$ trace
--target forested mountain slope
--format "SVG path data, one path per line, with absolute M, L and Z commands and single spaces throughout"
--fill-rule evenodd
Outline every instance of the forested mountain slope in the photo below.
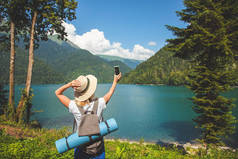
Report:
M 135 69 L 137 65 L 138 65 L 143 62 L 142 60 L 138 60 L 130 59 L 123 58 L 116 56 L 102 55 L 96 55 L 108 61 L 120 61 L 122 62 L 131 68 L 131 69 Z
M 165 47 L 160 50 L 153 56 L 146 61 L 137 66 L 135 70 L 133 70 L 124 76 L 123 80 L 120 82 L 124 83 L 145 84 L 158 84 L 177 85 L 181 85 L 185 83 L 185 79 L 188 73 L 188 70 L 192 67 L 188 62 L 178 58 L 174 57 L 172 52 L 169 52 Z
M 92 74 L 97 77 L 99 82 L 103 83 L 107 82 L 111 82 L 113 78 L 114 69 L 113 65 L 119 65 L 123 73 L 129 72 L 132 69 L 120 61 L 108 61 L 101 58 L 92 54 L 88 51 L 80 48 L 76 46 L 69 41 L 62 41 L 55 38 L 53 35 L 48 41 L 43 41 L 39 43 L 39 48 L 35 50 L 35 61 L 33 69 L 32 83 L 34 84 L 61 83 L 73 80 L 82 74 Z M 28 65 L 28 50 L 22 49 L 25 48 L 22 42 L 19 42 L 16 51 L 16 63 L 15 70 L 16 68 L 15 80 L 17 84 L 25 84 L 26 73 Z M 9 73 L 9 52 L 3 52 L 3 48 L 0 52 L 0 57 L 1 71 L 0 69 L 1 76 L 0 78 L 1 82 L 8 83 Z
M 76 78 L 81 74 L 92 74 L 96 76 L 100 82 L 104 83 L 105 82 L 111 82 L 113 77 L 114 69 L 113 65 L 118 65 L 121 67 L 121 71 L 125 73 L 130 71 L 131 69 L 126 65 L 120 61 L 108 61 L 94 55 L 88 51 L 80 48 L 74 45 L 69 41 L 66 41 L 68 42 L 56 40 L 51 38 L 49 41 L 40 43 L 40 47 L 35 51 L 35 55 L 46 62 L 47 64 L 53 68 L 58 72 L 63 74 L 65 78 L 65 80 L 72 80 Z
M 44 62 L 45 61 L 38 59 L 40 58 L 35 57 L 35 61 L 32 78 L 32 83 L 38 84 L 49 83 L 61 83 L 65 80 L 64 79 L 62 74 L 57 72 L 51 67 Z M 16 48 L 15 73 L 15 82 L 18 84 L 24 84 L 26 79 L 27 70 L 28 64 L 28 52 L 20 48 Z M 0 51 L 0 65 L 1 63 L 0 70 L 0 82 L 3 83 L 8 83 L 9 75 L 9 52 L 4 52 Z
M 175 54 L 171 52 L 165 47 L 160 50 L 153 56 L 146 61 L 138 65 L 135 70 L 133 70 L 125 75 L 122 80 L 121 83 L 139 84 L 156 84 L 177 85 L 183 85 L 187 83 L 187 76 L 192 67 L 192 64 L 188 61 L 183 60 L 179 58 L 172 56 Z M 236 80 L 236 84 L 235 82 L 234 85 L 238 85 L 238 62 L 237 62 L 233 64 L 233 68 L 232 68 L 234 73 L 233 76 Z

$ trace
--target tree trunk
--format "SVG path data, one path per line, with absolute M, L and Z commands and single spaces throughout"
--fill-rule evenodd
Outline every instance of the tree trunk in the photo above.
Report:
M 30 93 L 30 89 L 31 85 L 32 74 L 34 59 L 34 37 L 35 25 L 37 16 L 37 12 L 35 10 L 34 13 L 32 20 L 32 23 L 30 35 L 29 53 L 29 59 L 26 83 L 25 88 L 25 95 L 24 93 L 21 97 L 21 99 L 18 105 L 17 112 L 17 117 L 19 122 L 22 122 L 23 120 L 23 118 L 27 120 L 24 122 L 29 122 L 30 116 L 30 110 L 29 106 L 31 105 L 24 105 L 29 102 L 25 101 L 29 97 Z
M 14 95 L 15 91 L 14 86 L 14 80 L 15 64 L 15 23 L 11 21 L 10 25 L 11 39 L 11 43 L 10 56 L 10 60 L 9 77 L 9 109 L 8 107 L 10 115 L 11 120 L 13 120 L 15 114 L 14 99 Z
M 30 90 L 31 84 L 32 74 L 34 59 L 34 33 L 36 20 L 37 14 L 36 10 L 34 13 L 34 15 L 32 20 L 32 24 L 30 38 L 29 53 L 29 58 L 28 69 L 26 83 L 26 94 L 28 98 Z

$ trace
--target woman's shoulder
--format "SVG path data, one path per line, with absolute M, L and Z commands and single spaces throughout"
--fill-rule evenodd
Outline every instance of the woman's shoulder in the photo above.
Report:
M 105 103 L 105 101 L 104 97 L 101 97 L 98 99 L 99 103 Z
M 106 108 L 106 103 L 104 98 L 102 97 L 100 98 L 98 98 L 98 102 L 99 108 L 104 109 Z
M 105 103 L 104 97 L 101 97 L 93 99 L 92 103 L 96 101 L 98 101 L 100 103 Z
M 105 101 L 103 97 L 99 97 L 101 98 L 97 98 L 90 102 L 90 104 L 92 107 L 97 100 L 98 102 L 98 106 L 101 107 L 106 107 L 103 105 L 106 105 Z
M 70 100 L 69 106 L 70 105 L 76 105 L 76 101 L 74 100 Z
M 69 111 L 70 112 L 74 112 L 74 111 L 77 107 L 75 100 L 70 100 L 69 107 L 68 105 Z

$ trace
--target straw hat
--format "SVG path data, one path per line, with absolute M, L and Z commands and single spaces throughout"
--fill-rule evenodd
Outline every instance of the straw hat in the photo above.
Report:
M 74 93 L 75 99 L 78 101 L 84 101 L 88 99 L 95 93 L 97 85 L 97 78 L 95 76 L 91 75 L 84 76 L 83 75 L 79 76 L 76 80 L 78 80 L 80 82 L 80 86 L 76 88 L 75 87 Z

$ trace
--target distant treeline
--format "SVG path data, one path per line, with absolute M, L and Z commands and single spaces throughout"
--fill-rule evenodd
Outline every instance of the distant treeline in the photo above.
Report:
M 190 71 L 193 67 L 193 65 L 188 61 L 175 57 L 173 52 L 169 51 L 168 51 L 167 47 L 165 47 L 160 50 L 153 56 L 146 61 L 138 65 L 135 70 L 133 70 L 125 75 L 122 80 L 121 83 L 139 84 L 155 84 L 176 85 L 184 85 L 186 84 L 188 79 L 187 77 L 190 73 Z M 234 64 L 233 68 L 229 68 L 233 70 L 233 78 L 237 80 L 236 81 L 233 85 L 238 85 L 238 62 L 235 63 L 237 64 Z

